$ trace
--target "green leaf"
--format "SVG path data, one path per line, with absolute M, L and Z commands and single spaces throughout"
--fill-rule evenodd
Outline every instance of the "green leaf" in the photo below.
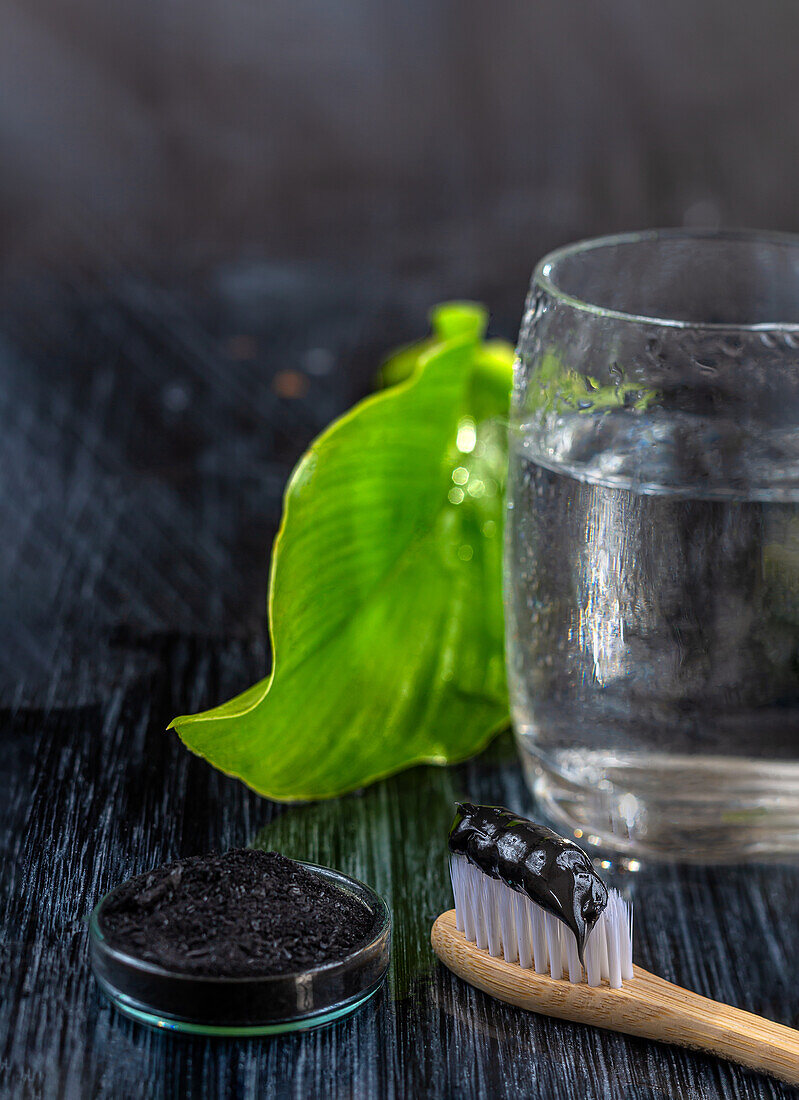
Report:
M 332 797 L 419 762 L 447 763 L 475 754 L 508 720 L 501 582 L 502 526 L 512 348 L 499 342 L 483 343 L 486 314 L 478 305 L 457 303 L 434 312 L 434 337 L 420 345 L 412 365 L 404 348 L 406 381 L 365 400 L 331 426 L 309 447 L 290 479 L 270 570 L 269 618 L 273 648 L 273 673 L 234 699 L 205 713 L 176 718 L 171 724 L 189 748 L 270 798 L 284 800 Z
M 487 322 L 487 312 L 477 303 L 463 301 L 446 303 L 433 307 L 430 318 L 434 336 L 398 349 L 382 364 L 377 377 L 378 387 L 385 388 L 396 385 L 410 377 L 415 370 L 422 355 L 436 344 L 453 336 L 471 335 L 478 339 L 483 336 Z M 507 379 L 507 361 L 508 345 L 502 341 L 495 341 Z
M 386 362 L 382 364 L 377 376 L 377 385 L 381 388 L 387 388 L 405 381 L 415 372 L 422 354 L 435 345 L 435 338 L 431 338 L 412 344 L 396 350 Z

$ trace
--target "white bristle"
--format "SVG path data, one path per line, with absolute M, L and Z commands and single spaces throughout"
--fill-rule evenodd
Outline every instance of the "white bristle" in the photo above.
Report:
M 502 885 L 487 876 L 483 876 L 482 891 L 482 901 L 484 918 L 486 930 L 487 948 L 491 957 L 499 957 L 502 953 L 498 898 L 497 900 L 495 887 Z
M 520 894 L 516 894 L 513 900 L 513 906 L 507 906 L 516 917 L 516 952 L 518 956 L 520 966 L 524 968 L 530 968 L 533 964 L 534 959 L 532 949 L 533 935 L 532 937 L 529 907 L 529 899 Z M 511 948 L 509 953 L 514 954 Z
M 495 957 L 502 955 L 508 961 L 560 980 L 565 972 L 572 984 L 586 980 L 590 986 L 598 986 L 604 979 L 613 988 L 619 988 L 623 981 L 633 978 L 632 949 L 632 907 L 616 890 L 610 890 L 608 903 L 584 946 L 585 973 L 580 965 L 575 936 L 561 921 L 531 901 L 527 896 L 484 874 L 464 856 L 452 855 L 451 860 L 451 875 L 456 912 L 456 925 L 466 938 Z
M 533 926 L 533 947 L 536 973 L 541 974 L 547 973 L 549 969 L 545 922 L 539 908 L 529 899 L 525 897 L 526 904 L 530 913 L 538 911 Z
M 560 942 L 560 923 L 553 914 L 540 910 L 545 924 L 549 961 L 549 973 L 554 978 L 559 980 L 562 976 L 562 954 Z
M 500 916 L 502 949 L 504 957 L 510 962 L 516 962 L 518 958 L 518 939 L 513 919 L 515 909 L 515 905 L 500 903 L 499 908 Z

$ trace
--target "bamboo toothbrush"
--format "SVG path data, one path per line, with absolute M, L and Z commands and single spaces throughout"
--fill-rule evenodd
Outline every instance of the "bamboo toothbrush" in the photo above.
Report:
M 675 985 L 632 964 L 632 909 L 617 892 L 607 888 L 580 847 L 502 808 L 462 804 L 450 834 L 451 868 L 455 908 L 436 918 L 431 937 L 433 949 L 444 964 L 459 977 L 501 1001 L 546 1015 L 710 1052 L 728 1060 L 772 1075 L 790 1084 L 799 1084 L 799 1031 L 709 999 Z

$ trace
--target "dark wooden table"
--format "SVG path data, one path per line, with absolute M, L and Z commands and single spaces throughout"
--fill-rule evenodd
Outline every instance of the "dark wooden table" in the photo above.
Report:
M 176 291 L 126 273 L 93 280 L 18 283 L 4 291 L 0 313 L 0 598 L 2 605 L 2 980 L 0 987 L 0 1095 L 14 1098 L 259 1096 L 458 1097 L 787 1097 L 791 1089 L 710 1058 L 512 1011 L 462 984 L 435 962 L 427 942 L 431 921 L 449 902 L 444 839 L 454 799 L 465 796 L 534 812 L 507 734 L 480 758 L 455 769 L 419 768 L 340 801 L 292 807 L 270 804 L 190 755 L 164 727 L 174 714 L 216 703 L 262 675 L 268 663 L 264 613 L 268 555 L 287 473 L 313 434 L 364 391 L 382 348 L 420 333 L 433 292 L 415 280 L 414 289 L 311 267 L 239 265 Z M 206 1041 L 153 1033 L 122 1018 L 101 996 L 89 973 L 85 918 L 103 892 L 129 875 L 177 857 L 257 841 L 288 853 L 332 864 L 369 882 L 387 897 L 394 914 L 393 962 L 388 987 L 356 1017 L 313 1033 L 260 1041 Z M 796 867 L 711 869 L 647 866 L 635 876 L 636 956 L 643 965 L 688 987 L 797 1026 L 799 1022 Z M 498 325 L 512 337 L 524 289 Z

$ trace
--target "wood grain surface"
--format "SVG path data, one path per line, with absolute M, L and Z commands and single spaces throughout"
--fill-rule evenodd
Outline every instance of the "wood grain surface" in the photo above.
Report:
M 342 800 L 292 807 L 271 805 L 190 755 L 164 727 L 175 713 L 216 703 L 262 675 L 269 659 L 264 630 L 266 566 L 286 473 L 312 434 L 367 387 L 380 347 L 418 335 L 430 295 L 373 280 L 328 279 L 318 268 L 229 268 L 201 286 L 166 289 L 129 273 L 83 284 L 32 283 L 4 297 L 0 311 L 0 547 L 2 755 L 2 972 L 0 976 L 0 1095 L 11 1098 L 310 1097 L 527 1097 L 775 1100 L 795 1095 L 790 1087 L 709 1056 L 541 1017 L 501 1004 L 460 981 L 435 959 L 428 940 L 433 919 L 450 905 L 445 838 L 455 798 L 500 803 L 535 813 L 507 734 L 480 758 L 454 769 L 419 768 Z M 122 1018 L 100 995 L 89 971 L 85 917 L 109 886 L 166 860 L 253 842 L 335 866 L 372 884 L 389 900 L 395 918 L 391 976 L 385 991 L 356 1017 L 317 1032 L 262 1041 L 209 1041 L 152 1033 Z M 636 961 L 669 981 L 794 1027 L 799 1021 L 795 866 L 720 869 L 646 866 L 633 878 Z

